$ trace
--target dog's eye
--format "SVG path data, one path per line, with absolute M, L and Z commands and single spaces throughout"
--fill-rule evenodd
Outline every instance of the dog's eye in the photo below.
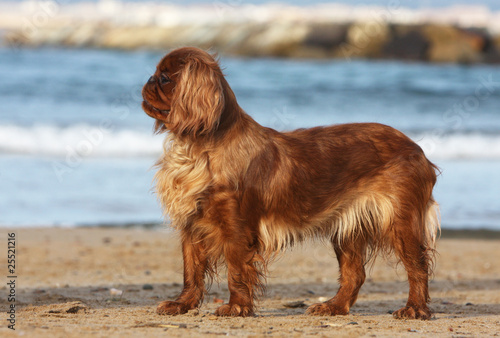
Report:
M 167 84 L 171 82 L 171 80 L 167 75 L 163 74 L 162 74 L 160 78 L 160 83 L 163 85 Z

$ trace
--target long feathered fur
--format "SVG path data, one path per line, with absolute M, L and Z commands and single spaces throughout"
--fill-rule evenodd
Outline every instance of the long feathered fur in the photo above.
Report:
M 174 50 L 159 63 L 156 73 L 144 88 L 144 110 L 157 121 L 157 128 L 168 131 L 162 156 L 157 163 L 156 192 L 167 217 L 182 235 L 185 269 L 185 287 L 178 300 L 160 303 L 158 312 L 164 314 L 182 313 L 200 304 L 205 288 L 204 275 L 215 275 L 215 266 L 221 262 L 226 263 L 231 299 L 217 310 L 218 315 L 250 315 L 254 313 L 255 290 L 264 288 L 265 268 L 270 259 L 290 246 L 307 239 L 321 239 L 331 243 L 338 257 L 341 273 L 341 287 L 336 297 L 324 303 L 311 306 L 307 312 L 313 314 L 345 314 L 353 304 L 365 277 L 364 266 L 379 251 L 394 252 L 407 269 L 411 292 L 407 306 L 395 312 L 397 318 L 429 318 L 427 281 L 432 269 L 436 236 L 439 230 L 438 207 L 431 194 L 436 180 L 436 168 L 425 156 L 420 147 L 400 132 L 387 126 L 371 123 L 338 125 L 282 133 L 260 126 L 240 108 L 215 59 L 206 52 L 192 48 Z

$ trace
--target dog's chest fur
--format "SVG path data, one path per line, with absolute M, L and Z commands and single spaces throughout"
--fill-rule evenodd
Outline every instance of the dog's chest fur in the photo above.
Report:
M 164 153 L 157 163 L 158 170 L 155 176 L 156 190 L 157 196 L 163 208 L 164 214 L 170 218 L 173 227 L 180 229 L 186 226 L 190 218 L 197 213 L 201 202 L 206 196 L 210 187 L 212 186 L 212 177 L 209 167 L 209 157 L 207 153 L 196 152 L 190 144 L 184 143 L 172 137 L 167 137 L 164 146 Z

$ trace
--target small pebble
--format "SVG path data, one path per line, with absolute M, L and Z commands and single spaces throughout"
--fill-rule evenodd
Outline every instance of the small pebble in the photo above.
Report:
M 108 291 L 110 291 L 110 295 L 115 296 L 121 296 L 123 293 L 123 291 L 115 288 L 112 288 Z
M 110 289 L 106 288 L 96 288 L 89 291 L 92 292 L 98 292 L 107 291 Z
M 153 290 L 153 285 L 149 284 L 144 284 L 142 287 L 143 290 Z
M 101 287 L 99 288 L 91 289 L 91 292 L 100 292 L 107 291 L 110 289 L 105 287 Z
M 287 308 L 299 308 L 304 307 L 307 305 L 303 302 L 305 301 L 296 301 L 294 302 L 289 302 L 282 305 Z
M 53 305 L 51 309 L 47 312 L 50 313 L 58 313 L 56 314 L 65 313 L 69 313 L 73 314 L 78 313 L 81 311 L 85 312 L 89 309 L 87 305 L 79 301 L 73 301 L 75 302 L 70 302 L 61 304 Z
M 330 327 L 338 327 L 342 326 L 342 324 L 336 323 L 332 323 L 326 322 L 328 323 L 322 323 L 321 327 L 325 327 L 323 328 Z

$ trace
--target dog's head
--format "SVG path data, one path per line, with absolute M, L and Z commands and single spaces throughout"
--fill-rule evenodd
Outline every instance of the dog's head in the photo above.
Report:
M 142 106 L 145 112 L 156 120 L 155 131 L 160 132 L 168 130 L 180 136 L 196 136 L 209 134 L 217 129 L 224 107 L 223 75 L 217 62 L 211 55 L 202 50 L 195 48 L 186 47 L 172 51 L 164 57 L 157 66 L 156 72 L 152 75 L 144 86 L 142 91 L 143 101 Z

